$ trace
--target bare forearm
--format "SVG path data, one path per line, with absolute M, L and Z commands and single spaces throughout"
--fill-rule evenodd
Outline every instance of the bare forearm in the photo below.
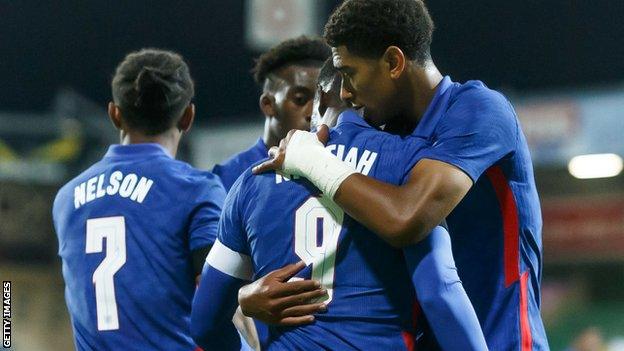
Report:
M 436 223 L 428 223 L 427 217 L 432 216 L 424 211 L 425 206 L 419 203 L 418 198 L 413 198 L 401 187 L 392 185 L 358 174 L 353 174 L 341 184 L 334 198 L 335 202 L 357 221 L 376 233 L 393 246 L 402 247 L 421 240 L 435 227 Z
M 352 217 L 376 233 L 382 238 L 394 246 L 401 247 L 418 242 L 425 238 L 431 230 L 443 220 L 460 201 L 472 185 L 471 180 L 460 171 L 438 161 L 422 160 L 412 170 L 409 181 L 405 185 L 396 186 L 378 181 L 360 174 L 354 174 L 345 179 L 340 185 L 333 200 L 340 206 Z

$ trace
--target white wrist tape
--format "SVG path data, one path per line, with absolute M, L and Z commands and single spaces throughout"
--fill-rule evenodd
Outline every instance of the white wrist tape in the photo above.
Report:
M 298 131 L 293 134 L 286 149 L 286 154 L 283 166 L 285 173 L 305 177 L 310 181 L 326 195 L 333 199 L 334 196 L 340 185 L 347 177 L 356 172 L 350 165 L 340 160 L 328 150 L 325 147 L 318 139 L 316 134 L 304 131 Z

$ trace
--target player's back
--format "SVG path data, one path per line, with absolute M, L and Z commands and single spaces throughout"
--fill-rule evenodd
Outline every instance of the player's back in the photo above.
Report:
M 255 276 L 260 277 L 275 269 L 300 260 L 312 265 L 312 269 L 306 268 L 301 276 L 318 280 L 328 291 L 330 299 L 327 312 L 317 316 L 314 324 L 296 328 L 271 327 L 271 343 L 269 349 L 332 350 L 398 350 L 406 348 L 405 338 L 411 338 L 414 331 L 413 306 L 415 302 L 415 295 L 402 253 L 388 245 L 371 232 L 343 213 L 339 207 L 323 196 L 306 180 L 290 180 L 274 173 L 252 176 L 249 169 L 234 185 L 228 201 L 238 201 L 232 208 L 238 210 L 245 232 L 241 237 L 243 242 L 224 242 L 226 246 L 247 252 L 252 258 Z M 402 183 L 405 170 L 411 168 L 412 161 L 405 152 L 415 152 L 424 140 L 411 137 L 406 139 L 374 130 L 352 111 L 342 115 L 338 125 L 331 133 L 328 148 L 341 159 L 351 163 L 359 172 L 396 185 Z M 222 223 L 220 241 L 226 229 L 229 223 Z M 225 212 L 224 218 L 231 217 Z
M 66 286 L 66 300 L 72 321 L 77 348 L 81 350 L 146 350 L 150 349 L 191 350 L 195 347 L 190 335 L 190 313 L 195 281 L 191 257 L 191 250 L 211 245 L 214 241 L 219 214 L 225 193 L 221 185 L 213 174 L 193 169 L 190 165 L 173 159 L 157 144 L 112 145 L 104 158 L 64 186 L 56 196 L 53 212 Z

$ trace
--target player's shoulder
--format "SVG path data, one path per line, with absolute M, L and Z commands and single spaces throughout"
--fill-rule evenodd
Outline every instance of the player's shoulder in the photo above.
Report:
M 474 80 L 462 84 L 454 83 L 447 107 L 444 117 L 441 120 L 440 130 L 455 129 L 461 126 L 468 130 L 489 130 L 494 127 L 502 129 L 514 134 L 518 128 L 518 123 L 516 114 L 509 100 L 501 93 L 495 90 L 488 88 L 483 82 Z
M 268 160 L 268 157 L 259 161 L 255 162 L 240 175 L 233 184 L 228 193 L 228 198 L 232 195 L 244 200 L 245 201 L 262 197 L 266 199 L 274 197 L 279 197 L 286 194 L 292 194 L 292 192 L 303 191 L 309 192 L 313 187 L 305 178 L 293 177 L 277 173 L 274 171 L 270 171 L 258 174 L 253 174 L 253 168 Z
M 268 158 L 264 158 L 254 162 L 248 167 L 244 170 L 234 183 L 232 189 L 236 188 L 238 189 L 247 190 L 251 188 L 258 188 L 263 187 L 275 181 L 274 180 L 277 174 L 273 171 L 266 172 L 259 174 L 253 174 L 253 168 L 259 165 L 268 160 Z
M 74 188 L 78 185 L 86 181 L 94 176 L 98 175 L 105 166 L 103 160 L 100 160 L 92 165 L 70 180 L 65 183 L 59 190 L 57 193 L 56 198 L 72 195 L 73 197 Z
M 449 101 L 449 108 L 458 108 L 473 109 L 477 108 L 481 110 L 494 110 L 513 111 L 507 97 L 500 92 L 486 86 L 482 81 L 475 80 L 471 80 L 462 84 L 460 83 L 454 83 L 453 89 Z
M 170 170 L 167 172 L 167 176 L 172 178 L 173 183 L 179 184 L 180 187 L 184 187 L 188 186 L 189 189 L 197 189 L 197 187 L 204 188 L 216 188 L 223 189 L 223 186 L 218 176 L 212 172 L 196 168 L 186 162 L 178 160 L 171 160 L 169 166 Z
M 73 198 L 76 187 L 101 173 L 106 168 L 106 164 L 104 160 L 100 160 L 92 165 L 70 180 L 65 183 L 57 192 L 53 202 L 52 211 L 54 218 L 61 211 L 63 211 L 64 206 L 68 206 L 73 203 L 72 197 Z

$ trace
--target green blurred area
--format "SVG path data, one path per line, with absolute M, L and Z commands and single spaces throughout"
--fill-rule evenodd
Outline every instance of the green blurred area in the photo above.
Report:
M 580 335 L 585 330 L 589 328 L 595 328 L 599 330 L 605 340 L 624 337 L 624 302 L 600 302 L 581 306 L 573 304 L 556 318 L 546 325 L 547 333 L 552 351 L 563 350 L 570 345 L 570 342 Z

